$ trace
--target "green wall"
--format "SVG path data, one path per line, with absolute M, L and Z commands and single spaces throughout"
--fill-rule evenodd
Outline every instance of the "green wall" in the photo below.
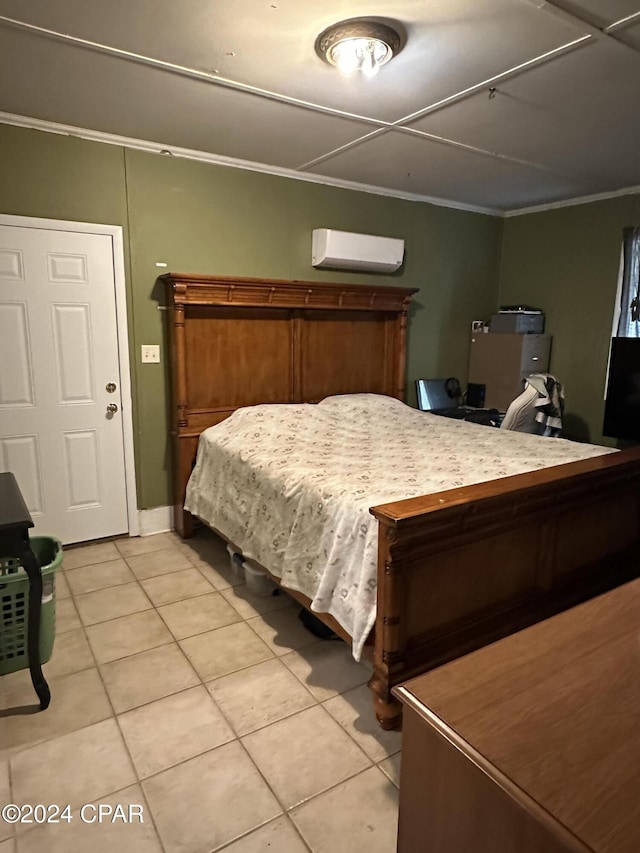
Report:
M 622 242 L 622 228 L 631 225 L 640 225 L 640 193 L 504 219 L 499 298 L 500 304 L 527 303 L 541 307 L 546 313 L 546 329 L 552 336 L 551 371 L 564 383 L 566 396 L 565 436 L 599 443 L 614 444 L 614 440 L 602 437 L 605 380 Z
M 466 379 L 470 321 L 490 315 L 498 301 L 498 270 L 502 222 L 498 218 L 435 206 L 154 154 L 52 134 L 0 125 L 0 209 L 3 213 L 120 225 L 124 227 L 132 372 L 138 503 L 141 509 L 170 504 L 166 363 L 142 366 L 138 358 L 141 343 L 164 343 L 163 314 L 158 309 L 157 262 L 171 271 L 333 281 L 387 283 L 419 288 L 409 321 L 408 398 L 413 401 L 413 381 L 420 376 L 453 375 Z M 405 238 L 405 264 L 393 277 L 314 270 L 310 265 L 311 230 L 319 226 Z
M 156 276 L 165 270 L 281 278 L 386 283 L 419 288 L 410 316 L 407 382 L 409 402 L 414 402 L 413 381 L 420 376 L 455 375 L 466 381 L 470 320 L 488 317 L 500 303 L 529 302 L 545 309 L 548 332 L 553 335 L 551 370 L 564 382 L 567 398 L 566 432 L 571 437 L 598 442 L 613 443 L 602 436 L 603 392 L 623 227 L 640 224 L 640 193 L 504 219 L 155 154 L 0 124 L 0 213 L 121 225 L 124 231 L 132 372 L 138 504 L 143 509 L 170 503 L 167 386 L 167 365 L 141 365 L 138 358 L 141 343 L 165 343 Z M 310 265 L 311 230 L 319 226 L 404 238 L 406 263 L 393 277 L 314 270 Z

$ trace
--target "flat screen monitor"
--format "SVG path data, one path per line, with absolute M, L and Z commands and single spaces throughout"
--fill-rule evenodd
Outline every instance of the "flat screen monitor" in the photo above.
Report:
M 617 337 L 612 340 L 611 354 L 603 431 L 604 435 L 640 441 L 640 339 L 634 338 Z
M 458 380 L 453 377 L 446 379 L 422 379 L 416 381 L 418 408 L 422 411 L 430 411 L 454 407 L 459 404 L 459 399 L 461 394 Z

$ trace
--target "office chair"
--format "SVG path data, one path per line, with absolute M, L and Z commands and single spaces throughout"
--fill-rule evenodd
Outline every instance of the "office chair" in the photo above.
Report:
M 564 392 L 561 384 L 557 379 L 549 374 L 533 374 L 526 378 L 524 391 L 510 403 L 500 428 L 510 430 L 553 437 L 559 436 L 562 428 L 562 417 L 564 409 Z

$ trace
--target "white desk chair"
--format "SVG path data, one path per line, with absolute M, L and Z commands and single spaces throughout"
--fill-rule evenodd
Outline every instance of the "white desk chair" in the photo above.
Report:
M 562 427 L 562 418 L 564 407 L 564 393 L 561 385 L 556 378 L 548 374 L 531 374 L 525 381 L 525 387 L 522 393 L 510 403 L 500 428 L 511 430 L 554 437 L 560 434 Z

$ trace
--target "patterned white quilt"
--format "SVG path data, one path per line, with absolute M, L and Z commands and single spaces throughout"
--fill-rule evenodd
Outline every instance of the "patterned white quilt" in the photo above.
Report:
M 248 557 L 265 566 L 287 586 L 311 598 L 313 610 L 331 613 L 353 638 L 353 655 L 358 661 L 365 641 L 375 621 L 376 599 L 377 523 L 368 511 L 371 506 L 498 478 L 611 452 L 608 448 L 502 430 L 422 413 L 394 399 L 380 395 L 358 394 L 329 397 L 318 404 L 269 404 L 240 409 L 222 423 L 201 433 L 196 466 L 188 483 L 185 508 L 220 531 Z

